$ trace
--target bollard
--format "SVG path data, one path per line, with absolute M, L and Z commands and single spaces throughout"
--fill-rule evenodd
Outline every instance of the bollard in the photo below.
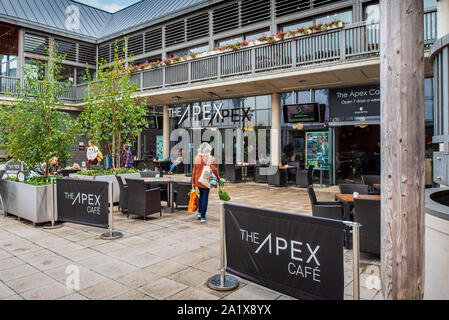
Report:
M 226 255 L 225 232 L 225 217 L 224 202 L 220 201 L 220 228 L 221 226 L 220 235 L 220 270 L 219 268 L 220 273 L 209 278 L 207 283 L 209 287 L 214 290 L 221 291 L 229 291 L 234 289 L 239 286 L 239 282 L 236 278 L 232 276 L 226 275 Z
M 104 240 L 115 240 L 123 237 L 123 233 L 119 232 L 113 230 L 113 208 L 114 204 L 113 199 L 113 183 L 109 181 L 109 218 L 108 216 L 109 222 L 109 231 L 105 233 L 104 233 L 99 237 Z

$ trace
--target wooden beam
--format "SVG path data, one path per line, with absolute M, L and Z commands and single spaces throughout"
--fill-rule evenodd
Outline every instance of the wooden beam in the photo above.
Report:
M 423 299 L 424 265 L 424 167 L 425 161 L 424 80 L 423 8 L 423 0 L 403 0 L 399 1 L 381 0 L 380 5 L 381 37 L 381 144 L 382 221 L 381 269 L 383 294 L 385 299 Z

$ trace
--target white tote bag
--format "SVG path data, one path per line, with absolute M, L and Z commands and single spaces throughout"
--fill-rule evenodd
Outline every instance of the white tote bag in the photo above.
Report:
M 210 188 L 211 166 L 210 168 L 210 156 L 208 159 L 207 165 L 204 166 L 200 177 L 199 176 L 198 182 L 200 183 L 207 188 Z

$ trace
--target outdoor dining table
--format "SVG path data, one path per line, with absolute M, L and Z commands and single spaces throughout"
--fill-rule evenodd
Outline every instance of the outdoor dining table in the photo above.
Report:
M 255 167 L 255 164 L 235 164 L 235 167 L 239 167 L 242 168 L 242 174 L 243 182 L 246 183 L 247 173 L 248 175 L 248 167 Z
M 352 194 L 336 194 L 335 196 L 336 200 L 337 200 L 343 203 L 343 215 L 344 213 L 343 220 L 346 221 L 353 221 L 353 216 L 351 216 L 351 212 L 354 206 L 354 195 Z M 358 199 L 368 199 L 381 200 L 380 195 L 362 195 L 358 194 Z M 352 239 L 348 231 L 347 233 L 346 231 L 345 238 L 346 246 L 345 244 L 346 249 L 351 249 L 352 247 Z
M 168 206 L 171 207 L 171 213 L 174 213 L 174 184 L 175 180 L 167 178 L 142 178 L 146 184 L 160 184 L 167 185 L 168 197 Z

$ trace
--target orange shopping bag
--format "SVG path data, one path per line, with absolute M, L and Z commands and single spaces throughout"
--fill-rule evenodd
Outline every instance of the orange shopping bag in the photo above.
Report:
M 193 189 L 189 192 L 190 196 L 190 199 L 188 208 L 188 212 L 192 212 L 192 213 L 197 211 L 199 206 L 199 191 L 194 189 Z

